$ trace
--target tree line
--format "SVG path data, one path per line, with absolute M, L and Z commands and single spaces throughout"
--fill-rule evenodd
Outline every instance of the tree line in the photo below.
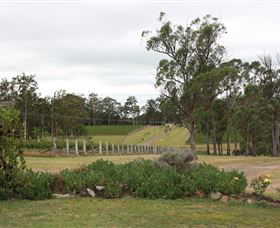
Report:
M 56 92 L 53 97 L 42 97 L 38 92 L 38 86 L 34 75 L 27 75 L 23 74 L 15 77 L 11 80 L 3 79 L 0 85 L 0 100 L 14 100 L 16 108 L 20 111 L 24 130 L 24 137 L 35 137 L 49 133 L 54 136 L 59 134 L 76 135 L 83 134 L 83 125 L 108 124 L 141 124 L 160 124 L 165 122 L 183 125 L 189 130 L 191 150 L 196 153 L 197 137 L 203 135 L 207 148 L 207 152 L 213 151 L 214 154 L 222 154 L 224 143 L 228 156 L 232 153 L 250 155 L 268 154 L 274 156 L 279 156 L 280 118 L 280 58 L 278 54 L 274 56 L 266 55 L 255 59 L 256 61 L 249 62 L 236 58 L 228 59 L 226 49 L 220 42 L 220 38 L 226 33 L 226 28 L 218 19 L 208 15 L 202 18 L 196 18 L 185 26 L 173 24 L 165 19 L 165 14 L 161 13 L 159 19 L 160 26 L 155 32 L 143 31 L 142 36 L 146 41 L 146 50 L 160 53 L 166 57 L 158 63 L 155 86 L 160 89 L 161 95 L 155 99 L 149 99 L 144 106 L 140 107 L 135 96 L 129 96 L 123 105 L 115 99 L 110 97 L 103 98 L 94 93 L 86 97 L 61 90 Z
M 170 21 L 166 20 L 165 13 L 161 12 L 159 19 L 160 26 L 155 32 L 143 31 L 142 36 L 146 41 L 146 50 L 156 52 L 166 56 L 158 64 L 156 76 L 156 85 L 162 92 L 162 96 L 170 100 L 180 113 L 183 122 L 190 132 L 190 142 L 192 151 L 196 153 L 196 141 L 197 133 L 203 133 L 206 138 L 207 152 L 210 153 L 210 143 L 212 143 L 214 154 L 221 154 L 223 144 L 226 140 L 227 154 L 234 153 L 242 153 L 247 155 L 268 154 L 279 157 L 280 103 L 280 59 L 278 54 L 273 57 L 269 55 L 265 55 L 252 62 L 247 62 L 236 58 L 228 59 L 226 49 L 220 42 L 220 38 L 226 33 L 226 27 L 217 18 L 207 15 L 202 18 L 196 18 L 185 26 L 172 24 Z M 237 140 L 240 144 L 240 150 L 237 146 Z M 234 141 L 234 149 L 230 148 Z
M 117 100 L 108 96 L 103 98 L 95 93 L 90 93 L 87 97 L 78 94 L 70 93 L 64 90 L 56 91 L 53 96 L 41 96 L 38 90 L 38 85 L 35 75 L 27 75 L 23 73 L 9 80 L 5 78 L 0 82 L 0 102 L 12 101 L 16 109 L 20 111 L 20 116 L 23 127 L 23 132 L 24 138 L 44 137 L 48 135 L 56 136 L 57 135 L 80 135 L 84 134 L 84 126 L 89 125 L 110 125 L 123 124 L 158 125 L 164 122 L 178 122 L 180 118 L 176 113 L 169 111 L 170 104 L 161 98 L 153 99 L 148 99 L 145 105 L 141 107 L 138 102 L 135 96 L 129 96 L 123 104 Z

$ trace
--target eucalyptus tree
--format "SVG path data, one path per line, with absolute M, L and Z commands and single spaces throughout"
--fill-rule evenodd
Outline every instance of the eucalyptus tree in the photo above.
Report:
M 86 102 L 87 112 L 88 110 L 89 115 L 92 120 L 92 124 L 95 125 L 96 125 L 96 120 L 102 111 L 102 107 L 101 103 L 102 99 L 97 95 L 99 94 L 94 93 L 90 93 Z
M 125 117 L 129 117 L 132 118 L 133 124 L 134 126 L 138 117 L 140 113 L 140 108 L 138 104 L 138 102 L 135 96 L 129 96 L 126 100 L 125 104 L 124 102 L 123 110 Z
M 197 114 L 199 107 L 206 103 L 212 102 L 214 98 L 225 91 L 225 87 L 221 85 L 230 74 L 237 70 L 232 66 L 226 65 L 222 65 L 226 55 L 226 48 L 218 43 L 219 38 L 226 33 L 226 28 L 219 20 L 208 15 L 201 19 L 197 18 L 185 27 L 181 25 L 174 25 L 169 21 L 164 21 L 164 13 L 161 13 L 159 19 L 161 25 L 154 35 L 148 31 L 143 31 L 142 36 L 147 38 L 146 46 L 147 50 L 151 50 L 165 55 L 167 58 L 160 61 L 157 68 L 156 81 L 156 86 L 160 88 L 165 97 L 169 97 L 180 111 L 184 114 L 184 118 L 186 122 L 186 126 L 190 133 L 190 139 L 191 149 L 195 154 L 196 150 L 196 142 L 195 135 L 197 123 Z
M 13 98 L 15 99 L 16 105 L 16 109 L 17 107 L 20 111 L 23 117 L 24 138 L 26 139 L 27 135 L 28 123 L 27 116 L 28 118 L 28 112 L 30 113 L 32 110 L 34 103 L 34 99 L 35 101 L 38 96 L 37 91 L 38 87 L 38 83 L 35 79 L 36 76 L 31 74 L 32 75 L 27 75 L 24 73 L 13 78 L 12 79 L 11 84 L 12 82 L 12 88 Z

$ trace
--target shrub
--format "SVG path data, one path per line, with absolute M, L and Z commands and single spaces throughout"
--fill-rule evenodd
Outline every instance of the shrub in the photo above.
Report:
M 193 195 L 197 191 L 201 191 L 206 194 L 210 194 L 212 192 L 219 192 L 227 195 L 234 194 L 238 194 L 242 192 L 246 189 L 247 185 L 247 181 L 245 176 L 244 176 L 243 172 L 239 172 L 235 170 L 231 171 L 227 171 L 221 170 L 211 165 L 203 163 L 198 165 L 190 170 L 184 173 L 183 185 L 186 192 Z
M 30 170 L 28 170 L 25 174 L 25 178 L 26 182 L 21 190 L 21 198 L 34 200 L 38 200 L 47 199 L 52 197 L 52 186 L 54 182 L 54 177 L 53 175 L 49 173 L 39 172 L 34 172 Z
M 176 171 L 181 172 L 182 172 L 190 168 L 191 168 L 191 160 L 192 162 L 195 158 L 193 154 L 192 153 L 180 152 L 170 152 L 164 154 L 159 157 L 158 161 L 162 163 L 165 163 L 176 169 Z
M 255 177 L 251 182 L 250 187 L 252 187 L 257 194 L 263 194 L 268 186 L 271 184 L 271 180 L 269 175 L 265 175 L 263 176 Z
M 176 172 L 174 168 L 168 167 L 159 167 L 154 161 L 140 159 L 129 163 L 126 166 L 126 176 L 125 180 L 127 185 L 129 189 L 135 196 L 143 198 L 152 198 L 150 199 L 162 198 L 173 199 L 181 197 L 183 193 L 183 188 L 182 190 L 181 183 L 182 175 Z

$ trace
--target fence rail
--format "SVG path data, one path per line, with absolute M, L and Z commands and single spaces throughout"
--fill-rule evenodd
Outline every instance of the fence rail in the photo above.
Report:
M 145 154 L 161 154 L 167 152 L 188 152 L 189 150 L 185 148 L 166 147 L 150 145 L 140 144 L 135 145 L 131 144 L 117 144 L 99 141 L 98 145 L 91 142 L 89 142 L 85 139 L 74 139 L 74 145 L 70 146 L 69 139 L 65 139 L 65 147 L 61 149 L 57 149 L 56 138 L 53 138 L 52 147 L 52 151 L 54 152 L 67 154 L 68 155 L 73 154 L 77 156 L 84 155 L 122 155 Z

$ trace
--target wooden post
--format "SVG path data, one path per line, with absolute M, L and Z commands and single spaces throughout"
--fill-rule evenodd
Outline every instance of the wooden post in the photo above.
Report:
M 86 156 L 87 154 L 86 141 L 87 140 L 83 139 L 83 151 Z
M 57 150 L 56 139 L 57 138 L 53 137 L 53 151 L 56 151 Z
M 114 150 L 115 150 L 113 142 L 111 145 L 112 149 L 112 154 L 114 154 Z
M 67 137 L 66 142 L 66 151 L 68 155 L 69 153 L 69 139 Z
M 106 143 L 106 154 L 108 155 L 109 154 L 108 143 L 107 141 Z
M 127 149 L 126 154 L 129 154 L 129 145 L 127 143 Z
M 79 141 L 75 140 L 75 148 L 76 156 L 79 156 L 78 146 L 78 142 Z
M 117 148 L 119 154 L 120 152 L 120 145 L 118 143 Z
M 101 156 L 102 152 L 102 143 L 103 142 L 99 141 L 99 153 Z

